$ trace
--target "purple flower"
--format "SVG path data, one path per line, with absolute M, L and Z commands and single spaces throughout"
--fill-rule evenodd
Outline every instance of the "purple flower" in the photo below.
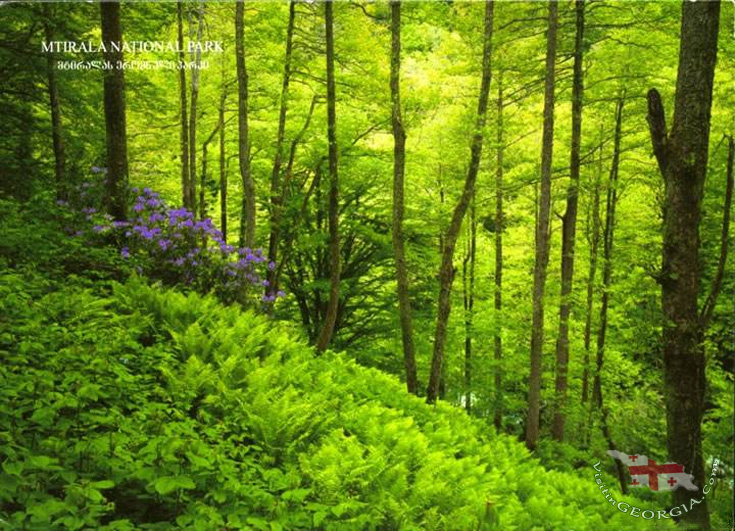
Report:
M 98 211 L 94 208 L 90 207 L 87 207 L 82 209 L 82 213 L 89 215 L 90 214 L 96 213 Z
M 92 166 L 91 171 L 94 173 L 99 173 L 101 170 L 101 168 L 97 166 Z
M 103 231 L 109 228 L 108 226 L 99 225 L 95 225 L 93 228 L 94 231 L 98 233 Z
M 272 271 L 275 269 L 276 265 L 274 261 L 270 261 L 267 266 L 270 271 Z
M 126 259 L 129 258 L 130 254 L 129 249 L 127 246 L 124 246 L 121 250 L 121 256 Z
M 129 225 L 129 223 L 125 221 L 114 221 L 113 220 L 112 225 L 114 228 L 119 228 L 124 227 Z
M 133 210 L 136 212 L 140 212 L 144 209 L 144 205 L 141 203 L 137 203 L 133 206 Z
M 279 290 L 276 295 L 280 298 L 285 297 L 286 293 L 284 291 L 280 290 Z

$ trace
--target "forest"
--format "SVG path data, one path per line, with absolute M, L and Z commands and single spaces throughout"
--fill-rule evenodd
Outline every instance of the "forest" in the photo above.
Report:
M 735 275 L 731 210 L 735 151 L 735 3 L 718 1 L 568 0 L 528 1 L 408 0 L 130 1 L 0 2 L 0 529 L 393 530 L 730 530 L 734 528 Z

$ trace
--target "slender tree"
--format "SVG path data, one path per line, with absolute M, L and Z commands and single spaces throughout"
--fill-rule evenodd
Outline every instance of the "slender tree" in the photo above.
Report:
M 55 166 L 56 194 L 58 199 L 65 199 L 67 195 L 65 147 L 63 132 L 62 118 L 55 62 L 53 57 L 50 53 L 47 57 L 47 84 L 51 114 L 52 128 L 52 138 Z M 55 39 L 52 25 L 52 14 L 50 4 L 46 3 L 43 5 L 44 23 L 44 33 L 47 42 L 51 42 Z
M 602 383 L 602 370 L 604 365 L 610 291 L 612 283 L 612 257 L 618 189 L 620 157 L 620 150 L 624 96 L 619 98 L 616 110 L 616 121 L 614 139 L 613 154 L 607 192 L 606 207 L 606 216 L 603 237 L 603 281 L 597 342 L 597 355 L 593 391 L 593 401 L 601 416 L 601 426 L 603 434 L 609 448 L 616 448 L 609 427 L 608 417 L 609 413 L 603 402 Z M 622 461 L 616 459 L 615 463 L 622 492 L 627 493 L 627 482 Z
M 285 191 L 281 190 L 280 180 L 283 162 L 284 140 L 288 107 L 289 86 L 291 75 L 291 66 L 296 7 L 296 0 L 291 0 L 289 4 L 289 15 L 286 36 L 286 44 L 283 77 L 280 98 L 280 105 L 276 143 L 276 149 L 271 176 L 270 189 L 271 198 L 270 215 L 270 228 L 268 257 L 270 261 L 277 262 L 278 258 L 279 238 L 282 205 Z M 277 290 L 276 277 L 277 273 L 274 267 L 268 274 L 269 287 L 265 287 L 267 291 Z
M 201 43 L 204 21 L 204 3 L 200 2 L 196 14 L 197 21 L 196 40 L 197 47 L 191 53 L 194 66 L 191 77 L 191 92 L 189 118 L 189 176 L 188 180 L 189 190 L 188 194 L 189 198 L 191 211 L 196 213 L 197 209 L 197 162 L 196 158 L 197 146 L 197 110 L 199 91 L 199 86 L 201 58 Z M 190 20 L 190 44 L 194 39 L 194 27 Z
M 530 450 L 536 447 L 539 434 L 541 379 L 541 370 L 544 336 L 544 299 L 549 253 L 549 228 L 554 119 L 555 79 L 555 70 L 557 23 L 557 1 L 549 0 L 548 19 L 543 130 L 540 193 L 535 235 L 536 257 L 534 271 L 533 298 L 533 315 L 531 345 L 531 366 L 529 384 L 528 412 L 526 426 L 526 445 Z
M 401 0 L 392 0 L 391 5 L 391 33 L 392 37 L 390 83 L 392 106 L 392 124 L 394 140 L 393 203 L 392 240 L 395 263 L 399 314 L 400 318 L 407 391 L 414 394 L 418 394 L 418 387 L 411 307 L 409 295 L 409 283 L 406 262 L 403 226 L 404 212 L 404 184 L 406 135 L 402 117 L 400 93 L 401 49 Z
M 220 125 L 219 132 L 219 179 L 220 201 L 220 228 L 223 240 L 227 243 L 227 226 L 228 216 L 227 212 L 228 190 L 227 165 L 225 143 L 225 105 L 227 97 L 226 87 L 223 79 L 223 86 L 218 108 L 219 120 Z
M 206 193 L 208 177 L 207 169 L 208 161 L 208 147 L 223 126 L 223 122 L 219 121 L 216 126 L 202 144 L 202 154 L 201 173 L 198 205 L 199 209 L 199 217 L 204 220 L 207 216 L 207 208 Z
M 602 138 L 599 148 L 597 176 L 594 184 L 591 210 L 588 214 L 587 225 L 587 239 L 590 246 L 589 268 L 587 279 L 586 306 L 584 337 L 584 349 L 583 372 L 581 402 L 587 403 L 589 396 L 589 365 L 591 348 L 592 320 L 595 280 L 597 268 L 598 250 L 600 235 L 600 215 L 599 211 L 600 195 L 600 179 L 602 174 L 603 154 Z
M 494 296 L 494 311 L 496 327 L 494 337 L 494 388 L 495 392 L 494 407 L 494 425 L 499 431 L 502 426 L 503 402 L 502 381 L 503 377 L 502 366 L 503 353 L 502 342 L 502 300 L 503 278 L 503 231 L 504 225 L 503 194 L 505 141 L 504 136 L 504 109 L 503 72 L 501 68 L 498 78 L 497 123 L 497 156 L 495 182 L 496 199 L 495 206 L 495 236 L 494 241 L 495 245 Z
M 250 152 L 248 116 L 249 99 L 248 94 L 248 74 L 246 65 L 244 45 L 244 4 L 239 0 L 236 4 L 235 29 L 235 39 L 238 86 L 238 157 L 243 193 L 241 209 L 239 242 L 240 246 L 253 247 L 255 239 L 255 190 L 250 167 Z
M 185 208 L 191 208 L 189 177 L 189 128 L 188 115 L 186 69 L 179 67 L 179 88 L 180 110 L 181 129 L 180 136 L 180 147 L 182 200 Z M 183 2 L 180 0 L 177 3 L 177 18 L 178 48 L 179 62 L 183 64 L 185 60 L 184 49 L 183 26 Z
M 575 243 L 578 205 L 578 195 L 580 171 L 580 154 L 582 118 L 584 27 L 585 0 L 576 0 L 576 29 L 573 72 L 572 101 L 572 126 L 570 180 L 567 192 L 567 207 L 562 219 L 561 295 L 559 329 L 556 347 L 556 379 L 555 384 L 556 404 L 551 435 L 558 441 L 563 441 L 566 417 L 567 378 L 569 358 L 569 324 L 574 266 Z
M 701 487 L 705 481 L 701 429 L 705 392 L 705 358 L 702 344 L 704 329 L 698 306 L 700 275 L 699 249 L 700 245 L 699 229 L 702 207 L 702 196 L 707 167 L 713 85 L 719 26 L 720 2 L 686 2 L 682 3 L 681 37 L 672 129 L 667 130 L 664 110 L 659 93 L 653 88 L 648 94 L 648 120 L 653 148 L 664 182 L 662 271 L 659 279 L 662 290 L 662 307 L 664 316 L 663 341 L 667 420 L 667 442 L 669 458 L 694 475 L 694 483 Z M 706 528 L 710 527 L 707 501 L 691 506 L 689 501 L 702 495 L 698 492 L 679 488 L 674 491 L 674 504 L 690 507 L 681 519 Z
M 124 71 L 120 66 L 123 60 L 122 44 L 122 32 L 120 20 L 120 3 L 116 1 L 109 1 L 100 3 L 101 14 L 102 40 L 106 45 L 103 54 L 104 60 L 110 64 L 111 68 L 105 69 L 103 74 L 104 86 L 104 109 L 106 128 L 107 166 L 107 178 L 105 196 L 106 211 L 117 220 L 127 219 L 127 193 L 128 171 Z
M 485 4 L 483 60 L 481 84 L 475 126 L 471 146 L 470 162 L 461 197 L 455 206 L 449 227 L 444 238 L 439 277 L 439 293 L 437 319 L 431 367 L 427 392 L 427 403 L 436 402 L 442 372 L 448 320 L 450 312 L 450 295 L 455 272 L 453 263 L 454 251 L 463 220 L 473 196 L 481 158 L 489 95 L 491 76 L 492 45 L 494 1 L 488 0 Z
M 317 351 L 325 351 L 331 341 L 336 321 L 339 301 L 340 265 L 339 212 L 338 150 L 336 128 L 336 95 L 334 65 L 333 3 L 328 1 L 324 3 L 325 11 L 326 39 L 327 106 L 328 135 L 329 201 L 328 213 L 329 223 L 329 265 L 330 285 L 329 298 L 317 344 Z
M 472 391 L 472 342 L 473 336 L 474 306 L 475 273 L 477 238 L 477 230 L 475 198 L 473 197 L 470 207 L 470 217 L 468 247 L 467 252 L 463 261 L 463 297 L 465 317 L 465 365 L 464 363 L 465 407 L 467 413 L 471 413 Z

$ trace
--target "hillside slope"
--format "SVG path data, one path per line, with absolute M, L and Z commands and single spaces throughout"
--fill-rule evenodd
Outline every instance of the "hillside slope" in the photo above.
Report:
M 645 522 L 622 513 L 606 502 L 594 483 L 592 467 L 579 476 L 544 470 L 521 444 L 507 437 L 488 435 L 482 425 L 446 403 L 433 407 L 406 393 L 397 379 L 332 353 L 316 358 L 311 348 L 289 338 L 288 330 L 252 313 L 221 305 L 213 299 L 150 287 L 137 278 L 118 286 L 106 298 L 73 283 L 64 288 L 31 271 L 6 270 L 1 279 L 0 392 L 3 406 L 0 416 L 0 517 L 15 528 L 34 529 L 439 529 L 568 530 L 641 529 Z

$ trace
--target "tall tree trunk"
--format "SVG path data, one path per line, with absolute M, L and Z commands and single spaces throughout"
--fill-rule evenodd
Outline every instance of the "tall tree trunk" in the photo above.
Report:
M 181 161 L 181 181 L 183 206 L 188 209 L 191 209 L 190 191 L 189 182 L 189 134 L 187 94 L 186 70 L 181 66 L 179 69 L 179 86 L 181 129 L 180 141 L 181 151 L 180 157 Z M 183 2 L 180 0 L 177 3 L 177 18 L 179 61 L 181 63 L 185 63 L 183 29 Z
M 502 428 L 503 403 L 502 380 L 503 375 L 502 364 L 503 355 L 502 344 L 502 291 L 503 269 L 503 244 L 504 218 L 503 205 L 504 153 L 505 147 L 503 113 L 504 109 L 503 84 L 503 71 L 501 70 L 498 77 L 497 126 L 497 163 L 495 181 L 496 194 L 495 215 L 495 261 L 494 282 L 495 286 L 494 299 L 494 310 L 496 330 L 494 336 L 494 388 L 495 392 L 494 407 L 494 425 L 498 431 Z
M 243 192 L 240 221 L 239 246 L 253 248 L 255 237 L 255 191 L 250 168 L 250 153 L 248 115 L 248 75 L 246 66 L 244 46 L 244 5 L 242 1 L 236 2 L 235 36 L 238 88 L 238 130 L 239 134 L 238 147 L 238 156 Z
M 665 183 L 665 196 L 663 208 L 663 243 L 661 283 L 664 320 L 663 339 L 667 418 L 667 443 L 670 460 L 684 466 L 685 471 L 694 475 L 694 483 L 701 487 L 705 481 L 701 428 L 705 390 L 705 359 L 702 343 L 704 331 L 698 309 L 700 275 L 699 252 L 700 243 L 699 232 L 703 191 L 707 166 L 714 71 L 716 62 L 720 8 L 720 2 L 685 2 L 682 6 L 682 17 L 679 62 L 672 129 L 668 133 L 660 96 L 654 88 L 648 94 L 648 118 L 653 148 Z M 692 507 L 681 516 L 683 520 L 709 529 L 709 515 L 705 501 Z M 678 488 L 673 493 L 675 505 L 690 504 L 690 500 L 700 496 L 699 492 Z
M 536 225 L 535 237 L 536 257 L 534 271 L 533 302 L 533 316 L 531 346 L 531 364 L 529 383 L 529 405 L 526 426 L 526 446 L 530 449 L 535 449 L 539 435 L 539 428 L 542 360 L 544 337 L 544 299 L 549 253 L 549 230 L 551 183 L 553 148 L 556 40 L 557 28 L 557 1 L 550 0 L 549 4 L 546 61 L 546 67 L 541 174 L 538 217 Z
M 199 217 L 204 220 L 207 216 L 206 191 L 207 173 L 208 147 L 223 125 L 223 122 L 218 122 L 216 126 L 212 132 L 202 145 L 202 155 L 201 174 L 199 196 Z
M 116 1 L 100 3 L 101 14 L 102 40 L 106 45 L 106 51 L 102 53 L 104 60 L 112 64 L 112 68 L 104 70 L 104 106 L 106 129 L 107 167 L 107 178 L 105 196 L 106 211 L 117 220 L 125 220 L 127 216 L 127 194 L 128 172 L 124 73 L 123 69 L 118 67 L 123 60 L 123 54 L 121 50 L 122 32 L 120 21 L 120 3 Z
M 220 200 L 220 228 L 222 232 L 223 241 L 227 243 L 227 224 L 228 216 L 227 212 L 228 188 L 227 169 L 225 147 L 225 114 L 226 92 L 223 81 L 223 91 L 220 100 L 218 112 L 219 112 L 219 121 L 221 125 L 219 132 L 219 178 Z
M 327 97 L 328 136 L 329 152 L 329 205 L 328 209 L 330 242 L 329 251 L 330 293 L 324 319 L 317 343 L 317 350 L 322 353 L 328 346 L 331 341 L 336 321 L 339 300 L 340 262 L 339 223 L 338 217 L 339 209 L 338 152 L 336 132 L 336 96 L 334 66 L 333 4 L 330 0 L 325 3 L 326 47 Z
M 418 387 L 411 307 L 409 295 L 409 283 L 406 262 L 403 226 L 404 212 L 404 184 L 406 135 L 402 119 L 400 91 L 401 43 L 401 0 L 392 0 L 391 5 L 391 32 L 392 36 L 391 57 L 390 85 L 392 104 L 392 124 L 394 140 L 393 203 L 392 238 L 396 272 L 398 302 L 401 327 L 404 363 L 408 393 L 418 394 Z
M 624 96 L 619 99 L 617 106 L 613 154 L 606 200 L 606 218 L 603 239 L 603 287 L 601 300 L 600 319 L 597 340 L 597 360 L 593 391 L 593 400 L 601 414 L 601 425 L 604 437 L 610 449 L 616 448 L 609 429 L 608 416 L 608 410 L 604 407 L 601 381 L 601 377 L 604 361 L 609 297 L 612 281 L 612 253 L 614 237 L 615 217 L 619 168 L 622 119 Z M 622 492 L 627 493 L 627 483 L 623 465 L 621 461 L 616 459 L 615 461 Z
M 473 196 L 471 203 L 470 210 L 470 218 L 468 250 L 467 254 L 463 262 L 463 293 L 465 317 L 465 350 L 464 383 L 465 389 L 464 393 L 466 398 L 465 407 L 467 413 L 471 413 L 472 390 L 472 348 L 473 328 L 474 306 L 474 294 L 476 251 L 476 240 L 477 230 L 475 206 L 475 201 Z
M 284 198 L 285 190 L 281 190 L 280 177 L 283 158 L 283 148 L 288 107 L 288 97 L 291 72 L 291 64 L 295 18 L 295 0 L 291 0 L 289 4 L 289 15 L 286 38 L 286 45 L 283 78 L 280 99 L 280 105 L 278 127 L 276 143 L 276 152 L 273 165 L 270 187 L 271 198 L 270 227 L 268 259 L 276 264 L 278 260 L 279 237 L 281 218 L 281 212 Z M 276 281 L 277 272 L 274 268 L 268 271 L 267 279 L 269 284 L 265 291 L 275 293 L 278 287 Z
M 582 390 L 582 404 L 587 403 L 589 396 L 589 365 L 591 346 L 592 316 L 593 308 L 595 276 L 596 276 L 600 226 L 599 200 L 600 196 L 600 177 L 602 173 L 603 151 L 602 138 L 599 149 L 598 167 L 598 171 L 596 180 L 594 184 L 592 208 L 587 220 L 588 232 L 590 222 L 589 217 L 592 216 L 591 225 L 592 223 L 591 234 L 588 234 L 588 241 L 590 248 L 589 270 L 587 280 L 586 311 L 586 315 L 584 335 L 584 352 Z
M 65 146 L 63 138 L 63 133 L 61 108 L 56 73 L 56 67 L 53 57 L 50 53 L 47 57 L 47 79 L 52 126 L 52 137 L 55 166 L 56 195 L 58 199 L 66 199 L 67 195 L 67 186 L 65 172 Z M 44 27 L 45 37 L 47 42 L 52 42 L 54 38 L 52 27 L 52 16 L 51 9 L 49 4 L 44 4 L 43 8 L 44 18 Z
M 462 194 L 454 210 L 444 241 L 439 278 L 440 283 L 437 318 L 431 368 L 427 392 L 427 402 L 433 404 L 436 400 L 443 366 L 447 327 L 450 312 L 451 290 L 455 272 L 453 264 L 454 251 L 464 217 L 473 196 L 480 163 L 486 120 L 491 73 L 492 45 L 494 2 L 490 0 L 485 3 L 484 39 L 482 77 L 474 132 L 471 147 L 470 162 Z
M 578 205 L 578 195 L 580 171 L 580 150 L 582 117 L 584 24 L 585 0 L 576 0 L 576 31 L 574 56 L 572 98 L 572 129 L 570 175 L 570 181 L 567 193 L 567 207 L 562 219 L 561 296 L 559 326 L 559 332 L 556 345 L 556 379 L 555 383 L 556 399 L 555 410 L 552 428 L 552 435 L 556 441 L 564 441 L 566 414 L 567 379 L 569 358 L 569 321 L 571 309 L 571 299 L 573 284 L 575 243 Z
M 191 81 L 192 79 L 189 119 L 189 180 L 188 178 L 190 204 L 192 213 L 196 213 L 197 209 L 197 169 L 196 156 L 197 124 L 197 107 L 199 91 L 199 77 L 200 79 L 199 67 L 201 63 L 201 49 L 200 45 L 202 36 L 203 26 L 203 3 L 200 2 L 196 15 L 197 16 L 196 49 L 191 53 L 195 67 L 192 72 Z M 193 40 L 193 26 L 190 19 L 190 45 Z

